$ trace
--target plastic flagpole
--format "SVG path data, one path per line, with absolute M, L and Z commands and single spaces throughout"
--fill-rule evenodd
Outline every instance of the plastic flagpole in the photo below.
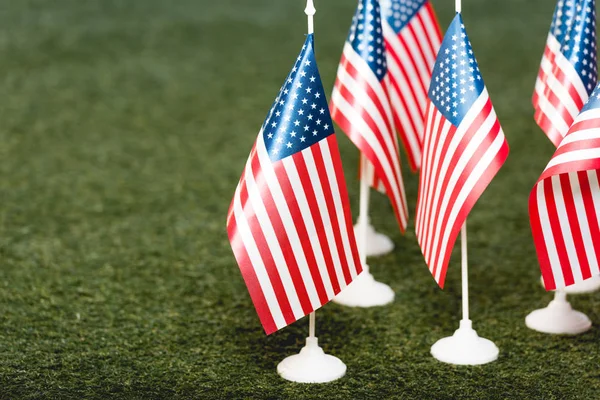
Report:
M 325 354 L 323 350 L 318 344 L 318 340 L 315 334 L 315 310 L 309 314 L 309 335 L 306 339 L 306 345 L 301 349 L 300 353 L 287 357 L 277 365 L 277 373 L 284 379 L 296 382 L 307 383 L 323 383 L 332 381 L 340 378 L 345 375 L 347 367 L 341 360 L 333 356 Z M 314 15 L 316 11 L 312 0 L 307 0 L 307 4 L 304 10 L 308 18 L 308 34 L 314 34 Z
M 389 253 L 394 249 L 394 245 L 391 239 L 384 234 L 376 232 L 374 228 L 370 223 L 369 213 L 370 197 L 370 190 L 368 182 L 368 179 L 372 179 L 374 172 L 374 168 L 364 156 L 361 156 L 361 185 L 364 180 L 367 186 L 365 197 L 365 208 L 361 207 L 357 221 L 354 227 L 356 236 L 360 237 L 361 222 L 364 218 L 366 226 L 366 235 L 364 252 L 366 256 L 381 256 Z M 363 192 L 361 187 L 361 197 Z M 361 205 L 363 204 L 361 199 Z
M 385 305 L 393 302 L 395 295 L 392 289 L 386 284 L 376 281 L 370 273 L 367 263 L 368 223 L 368 213 L 370 194 L 370 188 L 368 177 L 373 176 L 373 166 L 364 155 L 361 154 L 360 206 L 359 214 L 356 232 L 357 234 L 357 243 L 363 271 L 353 282 L 335 297 L 333 301 L 339 304 L 352 307 L 369 307 Z
M 462 297 L 462 312 L 463 316 L 462 321 L 469 321 L 469 306 L 468 283 L 468 270 L 467 247 L 467 242 L 466 221 L 461 229 L 461 263 Z M 457 1 L 460 3 L 460 0 Z

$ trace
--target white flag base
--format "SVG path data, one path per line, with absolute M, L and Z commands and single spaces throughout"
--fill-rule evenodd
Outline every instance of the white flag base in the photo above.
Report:
M 488 363 L 494 361 L 498 358 L 499 349 L 492 341 L 478 336 L 476 331 L 472 329 L 472 324 L 471 320 L 463 320 L 460 321 L 460 326 L 452 336 L 438 340 L 431 348 L 431 354 L 438 360 L 446 363 L 460 365 L 476 365 Z
M 394 244 L 391 239 L 387 236 L 383 234 L 376 232 L 373 226 L 369 223 L 367 224 L 366 245 L 366 255 L 370 257 L 371 256 L 381 256 L 392 252 L 394 248 Z M 359 222 L 354 226 L 354 230 L 357 237 L 359 237 Z
M 395 297 L 394 291 L 386 284 L 376 281 L 368 270 L 363 272 L 357 277 L 344 289 L 335 297 L 332 301 L 338 304 L 351 307 L 361 307 L 365 308 L 385 305 L 393 302 Z
M 600 290 L 600 276 L 593 276 L 583 281 L 569 286 L 563 289 L 564 292 L 568 294 L 582 294 L 595 292 Z M 543 277 L 540 277 L 542 286 L 544 286 Z
M 339 359 L 333 356 L 325 354 L 322 348 L 318 344 L 318 339 L 315 337 L 306 337 L 306 344 L 301 350 L 299 354 L 293 355 L 286 358 L 278 364 L 277 371 L 282 378 L 290 381 L 304 383 L 323 383 L 336 380 L 344 376 L 347 368 L 345 364 Z
M 569 302 L 563 299 L 555 299 L 545 308 L 536 310 L 532 312 L 526 317 L 525 322 L 527 327 L 534 330 L 545 333 L 574 335 L 582 333 L 590 329 L 592 324 L 589 318 L 584 314 L 573 309 Z

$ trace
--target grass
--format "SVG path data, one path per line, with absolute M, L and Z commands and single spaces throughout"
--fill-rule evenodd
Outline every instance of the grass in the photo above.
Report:
M 511 147 L 509 160 L 469 216 L 469 247 L 472 320 L 480 334 L 495 341 L 502 351 L 498 362 L 476 368 L 455 367 L 436 362 L 428 353 L 432 343 L 456 329 L 460 315 L 460 269 L 455 251 L 444 292 L 439 290 L 425 267 L 411 225 L 405 237 L 398 233 L 386 198 L 374 194 L 372 214 L 374 226 L 392 237 L 397 246 L 393 254 L 370 261 L 372 274 L 393 287 L 398 297 L 392 306 L 369 309 L 347 309 L 331 303 L 317 313 L 317 333 L 326 351 L 341 358 L 348 366 L 347 377 L 327 385 L 291 384 L 279 378 L 274 368 L 281 359 L 300 350 L 308 327 L 305 319 L 268 337 L 263 333 L 225 235 L 225 217 L 234 188 L 261 123 L 302 42 L 305 25 L 302 1 L 88 0 L 0 0 L 0 369 L 0 399 L 91 398 L 159 399 L 169 398 L 344 399 L 535 399 L 598 399 L 600 340 L 598 325 L 578 337 L 556 337 L 536 333 L 524 327 L 524 315 L 552 299 L 539 285 L 539 273 L 528 223 L 527 195 L 554 149 L 533 122 L 530 97 L 554 3 L 550 0 L 465 1 L 463 15 L 487 86 Z M 317 1 L 316 30 L 317 56 L 326 90 L 330 90 L 355 3 L 350 0 Z M 341 132 L 339 137 L 354 212 L 358 209 L 357 151 Z M 594 294 L 571 297 L 572 305 L 600 323 L 600 299 Z M 452 1 L 433 0 L 444 28 L 453 16 Z M 410 210 L 414 210 L 418 178 L 406 173 Z

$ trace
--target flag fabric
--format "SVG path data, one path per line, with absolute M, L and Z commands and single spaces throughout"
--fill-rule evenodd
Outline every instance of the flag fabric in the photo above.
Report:
M 378 0 L 360 0 L 352 24 L 349 34 L 344 46 L 331 99 L 331 112 L 333 119 L 349 137 L 374 168 L 375 187 L 382 186 L 390 200 L 397 220 L 402 232 L 406 229 L 408 214 L 404 185 L 400 165 L 398 140 L 393 129 L 393 119 L 388 95 L 389 79 L 381 21 L 381 10 Z
M 429 0 L 382 0 L 382 13 L 384 17 L 382 25 L 387 57 L 387 64 L 389 75 L 389 93 L 394 123 L 406 151 L 410 168 L 415 171 L 421 167 L 425 109 L 427 105 L 427 93 L 436 56 L 440 46 L 442 37 L 440 28 L 432 5 Z
M 436 281 L 443 288 L 449 259 L 458 234 L 474 204 L 505 161 L 508 154 L 508 146 L 489 97 L 460 14 L 456 14 L 444 38 L 435 65 L 429 90 L 424 139 L 423 162 L 420 176 L 416 220 L 416 235 L 427 264 Z
M 595 15 L 595 0 L 559 0 L 556 6 L 536 82 L 532 100 L 535 111 L 534 117 L 536 122 L 556 147 L 559 144 L 588 98 L 597 81 L 597 53 Z
M 339 151 L 323 88 L 314 55 L 314 38 L 310 34 L 259 132 L 230 205 L 227 223 L 228 236 L 237 261 L 264 329 L 269 334 L 312 312 L 329 301 L 352 281 L 362 270 L 354 235 L 348 198 Z
M 575 120 L 531 192 L 529 200 L 530 221 L 537 253 L 546 289 L 551 290 L 568 286 L 600 274 L 598 262 L 600 258 L 600 189 L 599 182 L 600 160 L 600 84 L 592 93 L 589 100 Z

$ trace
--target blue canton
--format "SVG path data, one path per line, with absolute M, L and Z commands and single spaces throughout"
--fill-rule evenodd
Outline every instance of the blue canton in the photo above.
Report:
M 401 31 L 411 19 L 421 8 L 427 0 L 382 0 L 381 4 L 383 11 L 383 15 L 387 20 L 389 24 L 397 34 Z
M 576 16 L 571 19 L 571 23 L 561 42 L 561 51 L 574 67 L 581 78 L 588 94 L 594 89 L 597 81 L 597 63 L 595 13 L 595 4 L 594 0 L 584 0 L 577 3 L 575 8 Z
M 305 149 L 334 133 L 333 124 L 329 113 L 327 101 L 317 66 L 314 53 L 314 39 L 313 34 L 309 34 L 295 63 L 280 91 L 262 127 L 262 134 L 268 154 L 273 162 L 292 155 Z
M 555 37 L 559 43 L 563 42 L 564 38 L 572 23 L 573 17 L 575 13 L 576 0 L 560 0 L 557 4 L 554 13 L 550 29 L 550 31 Z
M 600 108 L 600 84 L 596 86 L 596 87 L 591 94 L 587 102 L 584 106 L 581 111 L 581 113 L 588 110 Z
M 461 15 L 457 13 L 446 33 L 439 51 L 434 68 L 428 96 L 440 112 L 454 125 L 458 127 L 472 105 L 483 91 L 485 86 L 472 50 L 471 44 L 465 30 Z
M 360 0 L 355 15 L 354 15 L 348 38 L 347 40 L 356 52 L 364 59 L 380 81 L 381 81 L 387 72 L 387 68 L 383 37 L 381 22 L 381 14 L 379 1 L 375 0 Z

